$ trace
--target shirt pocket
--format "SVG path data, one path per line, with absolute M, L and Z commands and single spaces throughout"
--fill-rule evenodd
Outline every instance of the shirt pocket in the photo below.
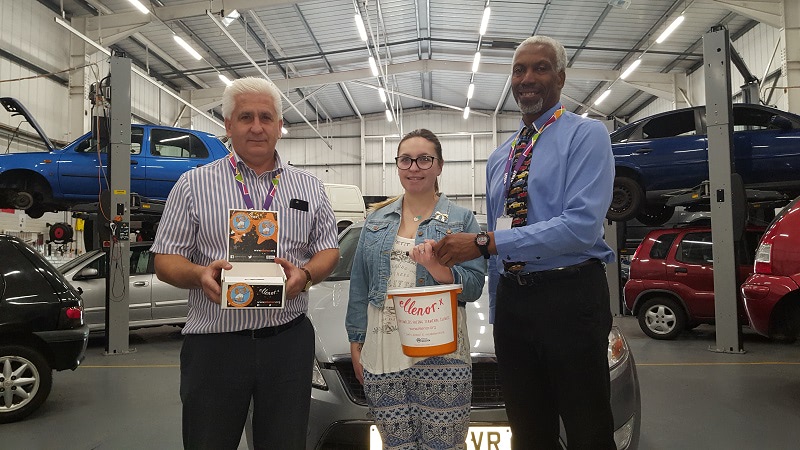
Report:
M 432 239 L 438 241 L 448 235 L 458 233 L 463 231 L 464 227 L 463 223 L 435 223 L 432 228 L 431 232 L 433 233 Z
M 368 222 L 365 227 L 364 245 L 365 249 L 371 249 L 383 242 L 385 236 L 388 231 L 389 223 L 383 222 Z
M 283 224 L 279 232 L 280 237 L 284 239 L 294 247 L 296 245 L 306 245 L 310 243 L 311 237 L 312 213 L 292 208 L 286 208 L 280 212 L 279 219 L 280 223 Z

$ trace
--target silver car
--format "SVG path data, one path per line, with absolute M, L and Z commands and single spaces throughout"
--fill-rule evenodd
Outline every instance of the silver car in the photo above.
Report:
M 381 448 L 377 431 L 370 416 L 362 387 L 356 379 L 351 362 L 349 344 L 344 325 L 348 299 L 350 270 L 362 224 L 354 224 L 340 235 L 340 260 L 331 277 L 310 289 L 309 315 L 316 330 L 316 357 L 313 376 L 311 408 L 306 449 L 360 448 L 373 450 Z M 467 305 L 468 326 L 473 358 L 473 384 L 471 426 L 467 441 L 469 450 L 494 449 L 510 449 L 510 433 L 499 383 L 493 342 L 492 327 L 488 322 L 488 294 L 485 286 L 483 296 L 477 301 Z M 609 335 L 608 360 L 611 374 L 612 404 L 616 431 L 615 438 L 618 449 L 637 449 L 640 429 L 641 411 L 638 379 L 632 354 L 620 330 L 615 327 Z M 562 428 L 562 441 L 565 435 Z
M 165 325 L 181 325 L 185 323 L 188 310 L 188 290 L 177 288 L 159 280 L 154 271 L 154 254 L 149 251 L 151 243 L 132 243 L 130 247 L 129 308 L 129 318 L 130 328 L 136 328 Z M 80 289 L 84 304 L 84 317 L 91 331 L 105 330 L 107 256 L 107 252 L 102 250 L 92 250 L 58 267 L 59 271 L 76 289 Z M 113 285 L 110 289 L 122 289 Z

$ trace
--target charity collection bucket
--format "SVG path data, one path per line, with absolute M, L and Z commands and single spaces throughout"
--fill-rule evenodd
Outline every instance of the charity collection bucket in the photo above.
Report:
M 444 355 L 457 351 L 457 296 L 462 290 L 462 284 L 448 284 L 444 285 L 427 286 L 387 290 L 387 296 L 393 299 L 402 349 L 405 355 L 415 357 L 424 357 Z

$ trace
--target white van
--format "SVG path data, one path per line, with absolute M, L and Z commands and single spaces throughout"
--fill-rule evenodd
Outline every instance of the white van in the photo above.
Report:
M 330 184 L 326 183 L 324 186 L 327 195 L 330 201 L 336 218 L 338 231 L 340 232 L 353 223 L 366 219 L 366 209 L 363 196 L 359 187 L 355 185 L 335 184 Z

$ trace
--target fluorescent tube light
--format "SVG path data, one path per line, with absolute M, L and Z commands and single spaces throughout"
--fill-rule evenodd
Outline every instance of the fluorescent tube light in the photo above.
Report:
M 637 59 L 621 74 L 620 78 L 624 80 L 625 79 L 640 65 L 641 61 L 641 59 Z
M 368 62 L 373 75 L 374 76 L 379 76 L 379 73 L 377 65 L 375 60 L 373 56 L 370 56 Z
M 355 20 L 359 35 L 361 39 L 361 40 L 367 42 L 368 38 L 364 24 L 361 15 L 358 13 L 356 13 L 354 18 Z
M 281 130 L 282 134 L 284 135 L 288 134 L 288 130 L 284 127 L 282 127 Z
M 385 110 L 386 117 L 388 122 L 393 122 L 393 117 L 392 112 L 388 109 Z
M 467 99 L 472 99 L 472 98 L 474 94 L 474 87 L 475 89 L 474 83 L 470 83 L 469 87 L 468 88 Z
M 174 35 L 174 40 L 182 47 L 191 55 L 198 60 L 202 59 L 201 55 L 187 43 L 184 39 L 177 35 Z
M 474 58 L 474 60 L 472 66 L 472 72 L 477 72 L 480 62 L 481 55 L 480 52 L 476 52 Z
M 386 94 L 384 88 L 380 87 L 378 90 L 379 96 L 382 102 L 386 104 L 387 100 Z
M 588 111 L 583 113 L 582 112 L 581 117 L 585 118 L 588 117 L 588 113 L 589 115 Z
M 468 106 L 467 105 L 464 109 L 463 114 L 463 118 L 466 119 L 469 117 L 470 111 L 470 107 Z
M 130 3 L 134 6 L 141 12 L 145 14 L 149 14 L 150 12 L 147 7 L 138 0 L 129 0 Z
M 237 19 L 240 17 L 240 13 L 235 9 L 234 9 L 225 17 L 221 20 L 225 27 L 227 27 Z
M 224 75 L 220 73 L 219 72 L 218 76 L 221 81 L 227 86 L 228 86 L 232 85 L 232 81 L 229 79 Z
M 482 37 L 486 33 L 488 25 L 490 14 L 490 7 L 487 6 L 484 10 L 484 11 L 479 31 L 479 33 Z
M 656 40 L 656 43 L 660 43 L 664 42 L 669 35 L 683 22 L 685 16 L 680 15 L 668 26 Z
M 611 89 L 607 89 L 606 91 L 602 93 L 600 97 L 594 102 L 594 105 L 598 105 L 603 101 L 610 95 L 611 91 Z

